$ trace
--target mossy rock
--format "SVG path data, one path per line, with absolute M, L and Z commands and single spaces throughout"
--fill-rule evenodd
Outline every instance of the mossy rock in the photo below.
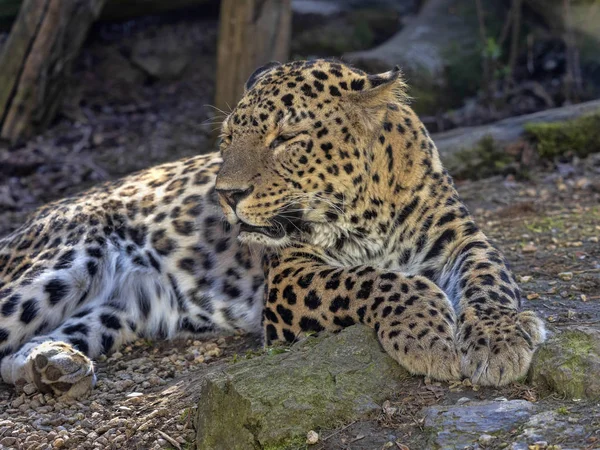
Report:
M 504 150 L 504 146 L 499 144 L 490 136 L 485 136 L 473 147 L 460 150 L 454 153 L 444 161 L 446 167 L 453 176 L 459 179 L 470 179 L 477 180 L 500 174 L 504 174 L 516 160 Z
M 524 164 L 520 157 L 519 145 L 533 144 L 537 153 L 535 161 L 540 158 L 551 159 L 562 155 L 585 157 L 592 153 L 600 152 L 600 114 L 597 101 L 536 113 L 526 116 L 509 118 L 489 125 L 454 130 L 433 136 L 445 166 L 453 176 L 459 179 L 480 179 L 496 175 L 512 174 L 521 178 L 527 178 L 531 161 Z M 568 121 L 564 118 L 580 115 Z
M 526 132 L 536 145 L 539 155 L 545 158 L 552 158 L 566 154 L 572 154 L 582 157 L 600 151 L 600 113 L 596 113 L 568 121 L 553 123 L 531 123 L 524 126 Z
M 600 330 L 584 327 L 576 327 L 570 330 L 565 331 L 552 338 L 540 347 L 535 356 L 529 374 L 529 378 L 532 384 L 543 392 L 549 393 L 554 392 L 569 398 L 579 398 L 600 399 L 600 380 L 596 374 L 600 373 Z
M 258 449 L 285 449 L 304 441 L 308 430 L 337 426 L 379 411 L 381 403 L 399 389 L 401 381 L 407 377 L 407 372 L 384 352 L 371 329 L 357 325 L 345 329 L 338 334 L 308 339 L 281 353 L 261 356 L 235 363 L 223 371 L 213 374 L 203 381 L 196 419 L 196 444 L 198 449 L 226 448 L 233 450 Z

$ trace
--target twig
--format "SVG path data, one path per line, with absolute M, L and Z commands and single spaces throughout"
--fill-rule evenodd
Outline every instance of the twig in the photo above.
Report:
M 600 272 L 600 268 L 596 269 L 589 269 L 577 271 L 573 271 L 572 273 L 577 275 L 581 274 L 590 273 L 598 273 Z
M 352 422 L 340 429 L 334 432 L 328 436 L 322 439 L 322 441 L 325 441 L 336 435 L 350 427 L 356 423 L 358 421 L 354 421 Z
M 365 438 L 365 435 L 359 435 L 357 436 L 348 442 L 348 444 L 350 444 L 356 442 Z
M 158 433 L 166 440 L 173 445 L 176 449 L 181 450 L 181 445 L 174 439 L 162 431 L 161 430 L 157 430 Z

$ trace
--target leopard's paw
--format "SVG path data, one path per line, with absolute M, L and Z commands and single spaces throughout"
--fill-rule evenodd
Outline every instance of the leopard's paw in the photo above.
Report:
M 429 330 L 427 335 L 417 339 L 410 333 L 388 333 L 387 339 L 380 337 L 380 341 L 386 351 L 413 375 L 421 375 L 442 381 L 459 380 L 461 377 L 460 362 L 454 338 L 450 333 L 439 333 L 436 329 Z
M 63 342 L 44 342 L 33 349 L 27 360 L 27 370 L 31 379 L 40 392 L 58 395 L 66 394 L 72 397 L 79 397 L 90 391 L 95 384 L 96 380 L 92 361 L 85 355 L 68 344 Z
M 529 368 L 535 348 L 545 339 L 545 330 L 543 322 L 532 312 L 528 311 L 505 316 L 497 320 L 480 320 L 466 321 L 460 325 L 458 336 L 458 345 L 461 359 L 460 363 L 462 375 L 470 379 L 474 384 L 494 386 L 502 386 L 525 376 Z

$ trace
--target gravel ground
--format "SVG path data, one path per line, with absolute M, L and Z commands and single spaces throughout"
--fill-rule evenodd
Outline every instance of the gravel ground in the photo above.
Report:
M 217 369 L 227 360 L 257 346 L 258 342 L 250 337 L 228 336 L 199 341 L 179 341 L 156 343 L 140 340 L 111 355 L 99 358 L 96 365 L 98 380 L 97 386 L 87 398 L 75 400 L 36 393 L 32 384 L 19 387 L 17 392 L 10 386 L 0 383 L 0 449 L 34 449 L 38 450 L 59 448 L 80 449 L 142 449 L 189 448 L 194 434 L 192 426 L 192 407 L 198 401 L 197 388 L 202 375 L 208 371 Z

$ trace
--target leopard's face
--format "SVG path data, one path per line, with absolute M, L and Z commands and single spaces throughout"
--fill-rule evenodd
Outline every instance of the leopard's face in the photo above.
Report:
M 386 85 L 400 81 L 394 71 L 371 77 L 340 62 L 321 61 L 295 62 L 282 65 L 273 63 L 257 70 L 247 82 L 245 95 L 223 124 L 221 149 L 223 164 L 218 176 L 216 186 L 224 212 L 231 223 L 241 223 L 239 240 L 273 246 L 284 246 L 296 240 L 313 241 L 321 235 L 343 235 L 352 224 L 352 209 L 366 189 L 366 180 L 371 177 L 370 156 L 366 150 L 373 137 L 373 124 L 382 118 L 382 112 L 373 107 L 381 96 Z

